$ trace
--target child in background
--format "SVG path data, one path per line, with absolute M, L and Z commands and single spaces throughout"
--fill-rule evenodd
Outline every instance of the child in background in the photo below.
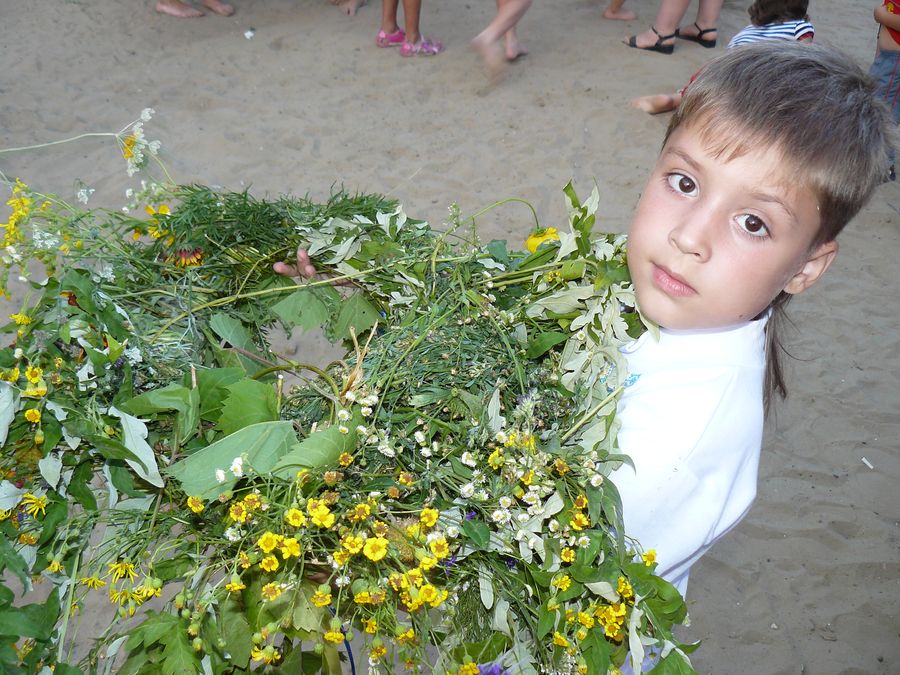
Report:
M 747 9 L 752 23 L 740 31 L 728 44 L 729 49 L 738 46 L 762 40 L 784 40 L 811 41 L 814 36 L 814 29 L 807 14 L 809 0 L 757 0 Z M 651 114 L 657 114 L 677 109 L 689 84 L 684 88 L 672 94 L 660 94 L 637 97 L 628 104 Z M 691 81 L 697 77 L 696 72 Z
M 496 0 L 497 12 L 494 18 L 487 27 L 472 40 L 471 45 L 481 56 L 487 73 L 490 80 L 495 81 L 503 75 L 507 63 L 514 61 L 527 53 L 517 37 L 517 24 L 530 6 L 533 0 Z M 501 36 L 504 44 L 501 46 Z
M 636 13 L 630 10 L 623 10 L 622 7 L 624 4 L 625 0 L 611 0 L 609 4 L 602 14 L 603 17 L 610 20 L 619 20 L 628 21 L 635 20 L 637 17 Z
M 788 299 L 815 284 L 838 253 L 836 238 L 882 180 L 891 131 L 888 113 L 872 82 L 849 57 L 820 46 L 766 41 L 727 51 L 705 67 L 690 86 L 669 125 L 661 153 L 637 207 L 628 235 L 628 264 L 641 314 L 661 327 L 659 341 L 648 333 L 624 349 L 634 384 L 626 389 L 619 403 L 620 449 L 633 460 L 634 468 L 624 465 L 610 475 L 622 498 L 626 533 L 657 553 L 658 572 L 684 592 L 690 567 L 710 546 L 743 518 L 755 496 L 765 405 L 773 393 L 786 393 L 778 358 L 778 323 Z
M 894 123 L 900 123 L 900 4 L 892 0 L 884 0 L 883 5 L 876 7 L 874 11 L 874 17 L 879 26 L 877 40 L 876 56 L 868 73 L 877 81 L 879 94 L 892 109 Z M 893 153 L 889 159 L 888 180 L 896 180 L 895 159 Z
M 398 13 L 399 0 L 383 0 L 383 7 L 381 28 L 376 37 L 376 45 L 381 48 L 400 46 L 400 55 L 404 57 L 419 56 L 432 56 L 439 53 L 444 49 L 442 43 L 424 38 L 420 33 L 419 24 L 419 19 L 421 8 L 421 0 L 403 0 L 404 21 L 405 31 L 399 27 L 397 19 Z

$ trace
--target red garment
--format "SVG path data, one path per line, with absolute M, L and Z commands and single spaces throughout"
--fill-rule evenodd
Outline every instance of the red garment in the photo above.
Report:
M 893 0 L 884 0 L 883 5 L 888 12 L 892 14 L 900 14 L 900 6 Z M 885 27 L 896 43 L 900 44 L 900 31 L 886 26 Z

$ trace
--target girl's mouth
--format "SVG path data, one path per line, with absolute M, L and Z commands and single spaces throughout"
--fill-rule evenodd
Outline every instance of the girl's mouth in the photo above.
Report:
M 673 297 L 686 297 L 696 295 L 697 291 L 683 279 L 665 268 L 655 264 L 653 266 L 653 280 L 657 287 L 665 293 Z

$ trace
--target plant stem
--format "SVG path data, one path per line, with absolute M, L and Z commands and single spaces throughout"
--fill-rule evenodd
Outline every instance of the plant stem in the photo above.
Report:
M 620 385 L 598 404 L 577 421 L 573 427 L 560 438 L 560 443 L 565 443 L 581 426 L 592 418 L 606 405 L 623 391 L 625 385 Z

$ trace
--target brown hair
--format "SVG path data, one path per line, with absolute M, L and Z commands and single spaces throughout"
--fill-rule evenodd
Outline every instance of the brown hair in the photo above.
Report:
M 877 96 L 875 83 L 845 54 L 824 46 L 779 40 L 759 42 L 731 49 L 708 64 L 687 89 L 683 101 L 671 119 L 665 139 L 681 126 L 691 125 L 698 129 L 703 139 L 717 156 L 733 158 L 761 147 L 778 147 L 791 181 L 812 191 L 819 203 L 820 228 L 810 250 L 836 238 L 886 176 L 892 128 L 888 109 Z M 772 317 L 767 328 L 767 366 L 765 396 L 767 409 L 773 393 L 786 397 L 786 388 L 779 358 L 781 350 L 777 328 L 790 295 L 783 291 L 771 304 Z
M 752 25 L 761 26 L 772 23 L 778 23 L 791 20 L 808 20 L 808 8 L 809 0 L 755 0 L 748 9 Z

